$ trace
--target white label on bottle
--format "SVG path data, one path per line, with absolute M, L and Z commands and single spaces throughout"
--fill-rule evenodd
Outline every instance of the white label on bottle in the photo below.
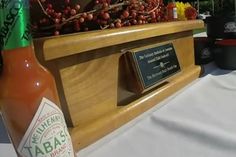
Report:
M 177 7 L 173 8 L 173 18 L 176 19 L 178 18 L 177 12 L 177 8 L 175 8 Z
M 62 112 L 59 107 L 49 100 L 45 98 L 43 98 L 39 107 L 30 125 L 22 139 L 17 149 L 19 153 L 22 157 L 74 157 L 74 154 L 70 136 L 68 132 L 64 117 Z

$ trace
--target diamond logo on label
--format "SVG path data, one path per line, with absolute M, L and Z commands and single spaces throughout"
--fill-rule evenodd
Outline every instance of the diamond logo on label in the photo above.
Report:
M 18 148 L 18 152 L 25 157 L 74 157 L 73 149 L 71 141 L 64 118 L 63 114 L 59 108 L 55 104 L 49 100 L 45 98 L 43 98 L 38 110 L 35 115 L 20 144 Z

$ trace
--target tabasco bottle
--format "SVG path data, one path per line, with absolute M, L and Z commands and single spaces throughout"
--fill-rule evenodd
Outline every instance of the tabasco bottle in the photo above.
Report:
M 34 50 L 30 33 L 29 14 L 29 0 L 3 0 L 0 4 L 0 45 L 3 61 L 3 68 L 0 77 L 0 104 L 3 117 L 14 146 L 16 149 L 19 156 L 24 157 L 74 157 L 74 154 L 71 141 L 63 115 L 63 114 L 58 106 L 59 102 L 54 79 L 47 69 L 41 66 L 35 57 Z
M 169 21 L 172 21 L 177 20 L 178 16 L 177 15 L 177 8 L 174 0 L 170 0 L 167 5 L 167 16 Z

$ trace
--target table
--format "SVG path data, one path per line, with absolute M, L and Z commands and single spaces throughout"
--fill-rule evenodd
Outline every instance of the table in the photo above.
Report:
M 93 144 L 77 153 L 77 157 L 163 157 L 235 157 L 236 153 L 236 125 L 235 121 L 236 117 L 236 105 L 235 101 L 236 95 L 236 71 L 223 70 L 216 67 L 215 63 L 211 63 L 205 66 L 205 74 L 200 78 L 196 80 L 186 87 L 165 100 L 120 128 Z M 0 147 L 1 157 L 14 157 L 14 150 L 11 144 L 5 144 L 9 142 L 3 142 L 2 120 L 0 122 L 1 133 L 0 140 Z M 8 135 L 4 134 L 4 138 Z
M 235 157 L 236 153 L 236 125 L 235 121 L 236 117 L 236 105 L 235 101 L 236 95 L 236 71 L 232 71 L 219 69 L 212 63 L 205 66 L 205 75 L 192 83 L 183 89 L 135 119 L 102 139 L 77 153 L 77 157 L 162 157 L 221 157 L 225 156 L 230 157 Z

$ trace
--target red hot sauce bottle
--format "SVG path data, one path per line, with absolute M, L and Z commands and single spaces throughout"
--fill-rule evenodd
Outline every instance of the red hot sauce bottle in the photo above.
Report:
M 59 102 L 55 82 L 53 77 L 49 71 L 40 65 L 35 56 L 29 25 L 29 0 L 9 0 L 7 1 L 3 1 L 0 5 L 0 45 L 3 61 L 3 68 L 0 77 L 0 104 L 3 117 L 14 146 L 16 149 L 19 156 L 24 157 L 74 157 L 74 154 L 71 140 L 62 111 L 58 108 Z

